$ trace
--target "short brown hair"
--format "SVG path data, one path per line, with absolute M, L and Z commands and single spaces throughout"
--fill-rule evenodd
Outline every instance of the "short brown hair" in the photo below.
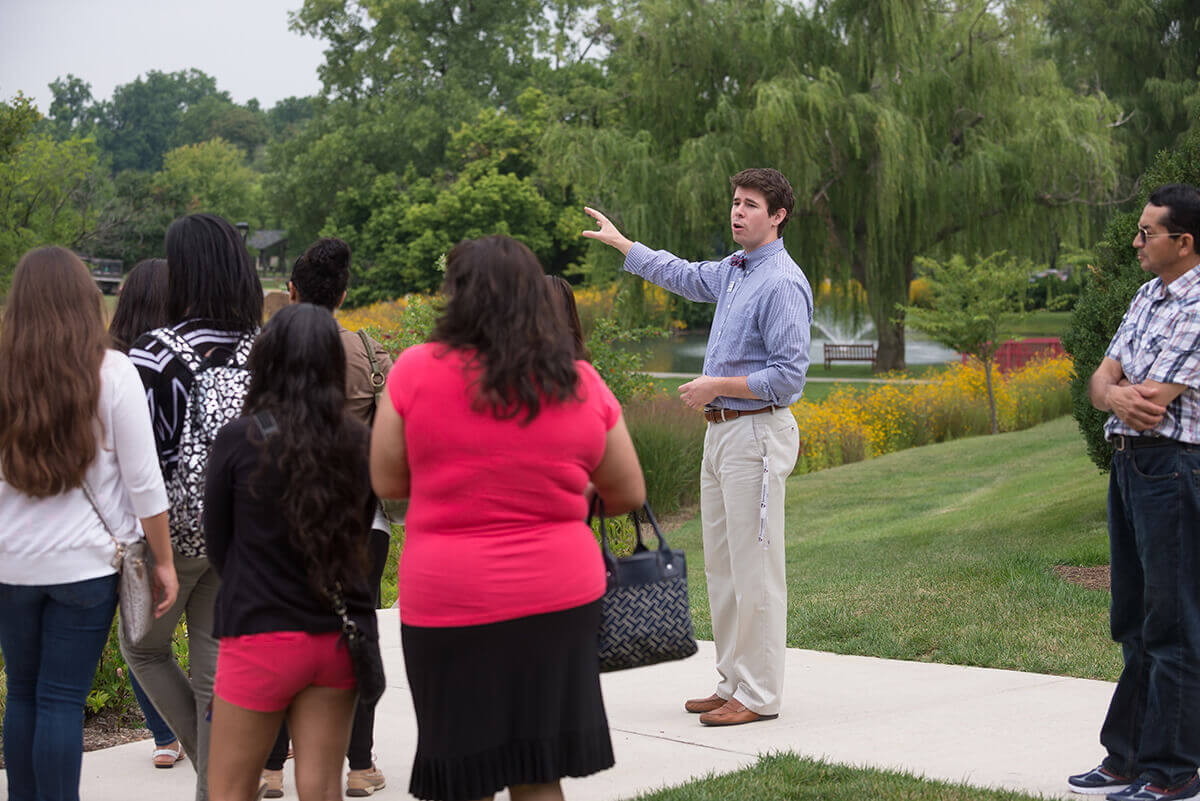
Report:
M 790 217 L 794 206 L 794 194 L 791 185 L 779 171 L 771 168 L 749 168 L 741 171 L 730 178 L 731 192 L 739 188 L 752 189 L 762 193 L 767 202 L 769 214 L 773 214 L 782 207 L 786 212 L 784 219 L 778 224 L 776 232 L 779 236 Z

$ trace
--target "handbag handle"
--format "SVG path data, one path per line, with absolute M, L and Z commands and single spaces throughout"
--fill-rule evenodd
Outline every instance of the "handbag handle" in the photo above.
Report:
M 657 538 L 660 551 L 669 554 L 671 550 L 664 537 L 649 504 L 645 502 L 640 509 L 632 511 L 628 514 L 634 524 L 636 541 L 635 552 L 650 550 L 643 541 L 642 524 L 639 518 L 639 512 L 644 512 L 648 522 Z M 608 542 L 603 500 L 596 493 L 590 506 L 587 521 L 590 526 L 594 517 L 599 517 L 602 550 L 606 559 L 613 555 Z

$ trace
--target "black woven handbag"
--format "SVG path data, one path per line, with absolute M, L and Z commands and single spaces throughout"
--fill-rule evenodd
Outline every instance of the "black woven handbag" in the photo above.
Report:
M 658 540 L 658 547 L 650 550 L 643 541 L 639 512 L 629 514 L 635 525 L 637 544 L 631 556 L 617 558 L 609 548 L 602 501 L 596 496 L 589 518 L 599 516 L 602 550 L 608 586 L 603 597 L 601 626 L 598 635 L 598 650 L 601 672 L 608 672 L 686 658 L 697 652 L 690 613 L 684 551 L 669 548 L 647 503 L 641 510 Z

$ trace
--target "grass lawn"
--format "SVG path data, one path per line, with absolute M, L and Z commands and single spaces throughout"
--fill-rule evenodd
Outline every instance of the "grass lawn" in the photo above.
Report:
M 788 646 L 840 653 L 989 667 L 1114 680 L 1120 671 L 1119 649 L 1107 639 L 1109 594 L 1063 582 L 1053 572 L 1054 565 L 1100 565 L 1108 562 L 1105 510 L 1106 479 L 1089 461 L 1073 420 L 1067 417 L 1027 430 L 991 437 L 977 437 L 915 449 L 789 479 L 786 517 L 789 600 Z M 692 609 L 698 637 L 711 638 L 699 519 L 692 519 L 671 536 L 672 545 L 688 551 Z
M 1049 337 L 1062 337 L 1069 328 L 1071 315 L 1071 311 L 1048 311 L 1043 309 L 1031 312 L 1027 317 L 1011 326 L 1009 330 L 1014 338 Z
M 861 801 L 866 798 L 875 801 L 1035 801 L 1034 797 L 1014 792 L 989 790 L 917 778 L 904 773 L 848 767 L 800 757 L 789 752 L 760 757 L 755 765 L 738 772 L 702 777 L 679 786 L 637 796 L 638 801 L 725 801 L 729 799 L 774 799 L 793 801 Z

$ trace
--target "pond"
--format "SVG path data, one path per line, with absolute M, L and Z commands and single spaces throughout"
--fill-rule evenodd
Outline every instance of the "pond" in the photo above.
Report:
M 622 348 L 648 354 L 643 369 L 649 372 L 671 372 L 697 374 L 702 371 L 708 332 L 687 332 L 667 339 L 656 339 L 621 345 Z M 918 333 L 909 330 L 906 334 L 905 356 L 907 365 L 935 364 L 959 359 L 959 354 L 943 345 L 921 337 Z M 810 353 L 813 365 L 823 364 L 823 345 L 830 340 L 814 329 Z M 838 339 L 839 344 L 856 341 L 855 339 Z

